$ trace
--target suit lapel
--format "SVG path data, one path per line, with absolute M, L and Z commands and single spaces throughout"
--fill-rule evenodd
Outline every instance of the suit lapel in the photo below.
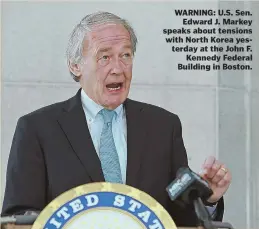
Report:
M 104 181 L 104 177 L 102 172 L 101 165 L 100 161 L 94 147 L 89 130 L 87 124 L 84 112 L 82 107 L 81 100 L 81 90 L 79 90 L 76 96 L 69 100 L 69 104 L 64 113 L 58 120 L 59 123 L 67 138 L 82 164 L 83 164 L 88 174 L 94 182 Z
M 142 113 L 143 111 L 142 107 L 138 106 L 131 100 L 127 99 L 125 102 L 125 106 L 127 125 L 127 165 L 126 184 L 134 187 L 138 187 L 140 175 L 141 163 L 143 159 L 146 148 L 147 138 L 147 133 L 146 128 L 144 125 L 145 121 Z

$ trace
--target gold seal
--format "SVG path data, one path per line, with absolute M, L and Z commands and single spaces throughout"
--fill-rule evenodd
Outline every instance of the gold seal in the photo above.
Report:
M 40 229 L 47 228 L 45 226 L 57 211 L 59 209 L 78 197 L 81 197 L 85 195 L 99 193 L 116 193 L 114 194 L 124 196 L 136 201 L 134 208 L 134 210 L 132 205 L 131 210 L 127 212 L 118 208 L 109 208 L 109 214 L 115 213 L 113 214 L 122 214 L 123 211 L 125 216 L 123 216 L 126 221 L 121 227 L 124 228 L 128 221 L 127 220 L 129 216 L 132 217 L 132 222 L 140 221 L 136 224 L 141 225 L 137 227 L 142 229 L 149 228 L 145 226 L 145 221 L 147 224 L 148 216 L 148 211 L 143 212 L 138 214 L 139 218 L 138 218 L 132 214 L 137 208 L 137 204 L 145 206 L 159 219 L 163 228 L 168 229 L 177 229 L 175 224 L 168 212 L 164 209 L 162 205 L 149 195 L 135 188 L 122 184 L 118 184 L 103 182 L 98 183 L 91 183 L 79 186 L 65 192 L 56 198 L 45 207 L 36 220 L 31 229 Z M 70 227 L 75 220 L 73 219 L 75 218 L 79 219 L 82 215 L 86 214 L 90 215 L 93 220 L 97 213 L 104 212 L 108 208 L 97 206 L 99 207 L 83 210 L 72 218 L 67 221 L 63 226 L 59 226 L 57 222 L 54 223 L 58 226 L 56 228 L 64 228 L 68 229 L 72 228 L 76 228 L 76 226 Z M 83 229 L 92 229 L 92 227 L 84 226 L 81 223 Z M 103 218 L 103 223 L 104 221 L 108 222 L 107 219 Z M 116 220 L 113 220 L 113 223 L 116 223 Z M 100 223 L 102 219 L 99 219 Z M 136 215 L 138 213 L 133 213 Z M 120 228 L 116 226 L 115 228 Z

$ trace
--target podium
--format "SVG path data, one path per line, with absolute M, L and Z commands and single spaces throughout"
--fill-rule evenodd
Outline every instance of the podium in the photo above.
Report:
M 31 229 L 32 226 L 30 225 L 20 225 L 8 224 L 0 227 L 2 228 L 0 229 Z
M 31 229 L 32 226 L 30 225 L 22 225 L 24 226 L 20 225 L 16 225 L 8 224 L 10 225 L 6 225 L 1 228 L 2 229 Z M 178 229 L 204 229 L 201 227 L 178 227 Z
M 79 228 L 119 228 L 124 225 L 124 229 L 141 228 L 153 228 L 176 229 L 193 229 L 216 228 L 225 228 L 234 229 L 230 224 L 213 221 L 214 225 L 210 220 L 210 225 L 205 223 L 197 224 L 205 227 L 177 227 L 170 215 L 155 199 L 143 192 L 130 186 L 119 184 L 104 183 L 93 183 L 77 187 L 67 191 L 56 198 L 43 209 L 39 215 L 19 215 L 8 217 L 1 221 L 1 229 L 33 229 L 54 228 L 68 228 L 72 229 Z M 197 217 L 202 222 L 208 222 L 201 218 Z

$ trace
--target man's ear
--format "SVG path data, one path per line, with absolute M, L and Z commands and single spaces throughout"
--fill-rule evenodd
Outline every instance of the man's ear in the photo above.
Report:
M 68 64 L 68 66 L 70 70 L 73 74 L 79 78 L 80 78 L 82 74 L 80 64 L 71 63 L 71 61 L 69 61 Z

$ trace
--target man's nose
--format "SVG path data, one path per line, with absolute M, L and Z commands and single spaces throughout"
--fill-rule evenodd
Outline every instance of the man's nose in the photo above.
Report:
M 123 71 L 124 66 L 120 59 L 119 58 L 115 58 L 114 60 L 113 58 L 112 64 L 111 62 L 112 68 L 111 73 L 114 74 L 121 74 Z

